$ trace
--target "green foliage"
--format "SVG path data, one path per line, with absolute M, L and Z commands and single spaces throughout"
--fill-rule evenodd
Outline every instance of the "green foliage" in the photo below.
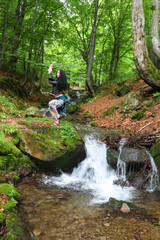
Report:
M 18 216 L 17 211 L 11 211 L 9 215 L 6 220 L 7 233 L 4 237 L 3 239 L 6 240 L 21 240 L 25 239 L 22 229 L 21 222 L 20 223 L 20 218 Z
M 160 92 L 155 92 L 157 93 L 153 93 L 153 96 L 156 98 L 160 96 Z
M 143 110 L 139 111 L 134 111 L 132 114 L 132 119 L 136 119 L 139 120 L 143 118 L 145 113 L 147 110 L 145 107 Z
M 17 189 L 14 187 L 6 183 L 2 183 L 1 185 L 0 183 L 0 192 L 6 195 L 11 199 L 21 200 L 20 199 L 20 195 Z
M 83 117 L 91 119 L 94 119 L 94 116 L 90 115 L 88 111 L 87 111 L 83 113 Z
M 80 138 L 72 124 L 66 122 L 62 122 L 64 123 L 60 125 L 61 126 L 56 127 L 58 132 L 59 132 L 60 136 L 60 140 L 62 143 L 63 144 L 67 146 L 75 146 L 75 144 L 79 139 L 80 141 Z
M 119 106 L 120 105 L 116 104 L 111 108 L 106 110 L 101 114 L 101 117 L 103 117 L 107 115 L 108 115 L 108 116 L 113 114 L 118 108 L 119 110 Z
M 13 124 L 9 126 L 6 124 L 5 123 L 2 127 L 1 131 L 5 133 L 5 135 L 8 133 L 12 135 L 12 134 L 17 133 L 17 129 L 15 125 Z
M 8 115 L 12 115 L 17 116 L 17 113 L 19 113 L 19 110 L 18 109 L 12 101 L 10 97 L 6 97 L 6 96 L 2 94 L 1 96 L 0 94 L 0 112 L 2 112 L 2 114 L 0 118 L 1 119 L 5 118 L 7 114 Z
M 1 224 L 5 221 L 6 217 L 6 215 L 2 212 L 0 212 L 0 224 Z
M 91 122 L 91 126 L 93 127 L 96 127 L 97 125 L 97 123 L 95 122 Z

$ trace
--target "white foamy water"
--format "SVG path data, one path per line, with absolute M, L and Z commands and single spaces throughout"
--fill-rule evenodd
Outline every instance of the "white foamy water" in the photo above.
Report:
M 91 203 L 103 203 L 108 201 L 111 196 L 119 200 L 124 200 L 128 201 L 132 199 L 136 196 L 136 190 L 132 187 L 123 187 L 113 184 L 114 181 L 119 179 L 118 178 L 115 171 L 108 166 L 107 159 L 107 148 L 105 144 L 97 140 L 90 136 L 85 137 L 86 157 L 78 166 L 79 167 L 74 168 L 71 174 L 62 173 L 60 177 L 47 177 L 43 180 L 45 184 L 57 185 L 60 187 L 65 187 L 73 189 L 90 193 L 93 197 Z
M 124 145 L 126 144 L 127 140 L 126 138 L 122 138 L 119 143 L 119 154 L 117 164 L 117 171 L 118 177 L 124 181 L 126 180 L 126 164 L 125 162 L 121 160 L 121 155 L 123 148 Z
M 159 182 L 159 176 L 157 168 L 153 158 L 149 152 L 147 150 L 147 154 L 149 155 L 151 167 L 150 180 L 148 185 L 147 186 L 147 190 L 150 191 L 154 191 L 156 189 L 157 185 Z

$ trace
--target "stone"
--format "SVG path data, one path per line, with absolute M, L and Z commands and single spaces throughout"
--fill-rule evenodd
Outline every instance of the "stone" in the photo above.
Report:
M 109 227 L 110 225 L 110 223 L 104 223 L 105 228 L 106 227 Z
M 39 236 L 41 233 L 42 232 L 38 229 L 34 229 L 33 232 L 34 236 Z
M 36 107 L 32 106 L 32 107 L 27 108 L 25 112 L 25 117 L 38 117 L 42 118 L 43 116 L 40 110 Z
M 138 109 L 140 105 L 140 98 L 136 93 L 132 92 L 130 92 L 126 97 L 123 104 L 122 112 L 125 113 L 130 111 L 131 110 Z
M 130 211 L 130 209 L 126 203 L 123 203 L 121 208 L 120 211 L 124 213 L 129 213 Z

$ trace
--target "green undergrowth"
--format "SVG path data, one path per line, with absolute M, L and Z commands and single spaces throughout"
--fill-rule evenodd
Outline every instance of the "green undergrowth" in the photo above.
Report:
M 21 224 L 20 219 L 17 212 L 16 207 L 20 198 L 21 198 L 19 193 L 16 188 L 6 183 L 2 183 L 4 184 L 0 184 L 0 194 L 1 192 L 0 199 L 0 225 L 5 223 L 7 231 L 1 239 L 4 240 L 21 240 L 25 239 L 23 233 Z
M 54 136 L 54 140 L 55 139 L 65 146 L 70 147 L 74 147 L 78 140 L 79 141 L 80 140 L 80 136 L 77 133 L 72 123 L 65 121 L 60 121 L 60 126 L 51 127 L 51 126 L 54 123 L 54 120 L 50 118 L 26 118 L 28 119 L 23 119 L 23 121 L 20 121 L 19 124 L 24 125 L 33 130 L 37 133 L 36 135 L 37 139 L 39 134 L 39 137 L 41 137 L 40 134 L 42 134 L 45 139 L 51 143 L 51 140 L 48 139 L 48 137 L 52 139 Z M 47 123 L 52 124 L 50 125 L 48 126 L 42 124 L 44 123 L 45 124 Z M 37 125 L 37 123 L 42 123 L 39 125 Z M 46 134 L 46 138 L 45 136 Z
M 33 168 L 35 167 L 28 156 L 23 154 L 19 148 L 18 149 L 17 145 L 19 141 L 17 128 L 13 125 L 8 126 L 7 124 L 4 124 L 1 129 L 0 132 L 0 182 L 9 181 L 13 183 L 19 180 L 19 176 L 23 173 L 22 172 L 26 174 L 32 171 L 32 166 Z M 2 176 L 6 176 L 7 173 L 7 180 L 6 178 Z

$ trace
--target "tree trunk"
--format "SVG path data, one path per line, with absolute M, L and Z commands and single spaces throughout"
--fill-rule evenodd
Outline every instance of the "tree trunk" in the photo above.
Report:
M 92 95 L 94 95 L 94 92 L 92 80 L 92 68 L 94 55 L 95 49 L 96 36 L 97 26 L 97 22 L 98 6 L 99 0 L 95 0 L 95 8 L 94 23 L 92 29 L 92 33 L 91 37 L 90 46 L 89 58 L 87 72 L 87 78 L 86 83 L 88 88 Z
M 21 34 L 23 21 L 25 13 L 26 6 L 27 2 L 27 0 L 18 0 L 17 2 L 17 6 L 15 11 L 16 13 L 15 26 L 14 24 L 13 34 L 11 40 L 12 47 L 11 50 L 11 54 L 12 54 L 8 64 L 10 67 L 11 68 L 15 68 L 16 64 L 18 60 L 18 56 L 16 55 L 15 55 L 17 50 L 18 50 L 19 45 L 21 40 L 20 41 L 20 36 Z
M 142 4 L 142 0 L 133 0 L 132 3 L 132 24 L 133 44 L 134 58 L 136 67 L 139 75 L 148 85 L 156 89 L 160 90 L 160 71 L 154 66 L 152 62 L 149 58 L 146 45 L 146 42 L 144 30 L 144 24 L 145 22 L 143 8 Z
M 30 67 L 31 63 L 30 62 L 32 58 L 33 42 L 33 37 L 31 36 L 29 47 L 28 56 L 28 60 L 27 67 L 26 71 L 25 78 L 24 82 L 22 82 L 21 86 L 24 86 L 27 82 L 29 78 L 30 71 Z M 35 23 L 37 10 L 39 4 L 39 0 L 37 0 L 36 3 L 34 10 L 33 21 L 32 25 L 33 31 L 33 36 L 34 34 Z
M 8 22 L 9 8 L 10 4 L 7 0 L 4 6 L 4 9 L 2 10 L 3 14 L 2 27 L 2 34 L 0 46 L 0 68 L 2 68 L 3 64 L 4 66 L 6 56 L 7 44 L 8 37 L 7 36 L 7 32 Z
M 153 50 L 157 57 L 160 58 L 160 45 L 158 31 L 159 15 L 159 0 L 153 0 L 153 4 L 152 11 L 153 9 L 152 25 L 152 38 Z

